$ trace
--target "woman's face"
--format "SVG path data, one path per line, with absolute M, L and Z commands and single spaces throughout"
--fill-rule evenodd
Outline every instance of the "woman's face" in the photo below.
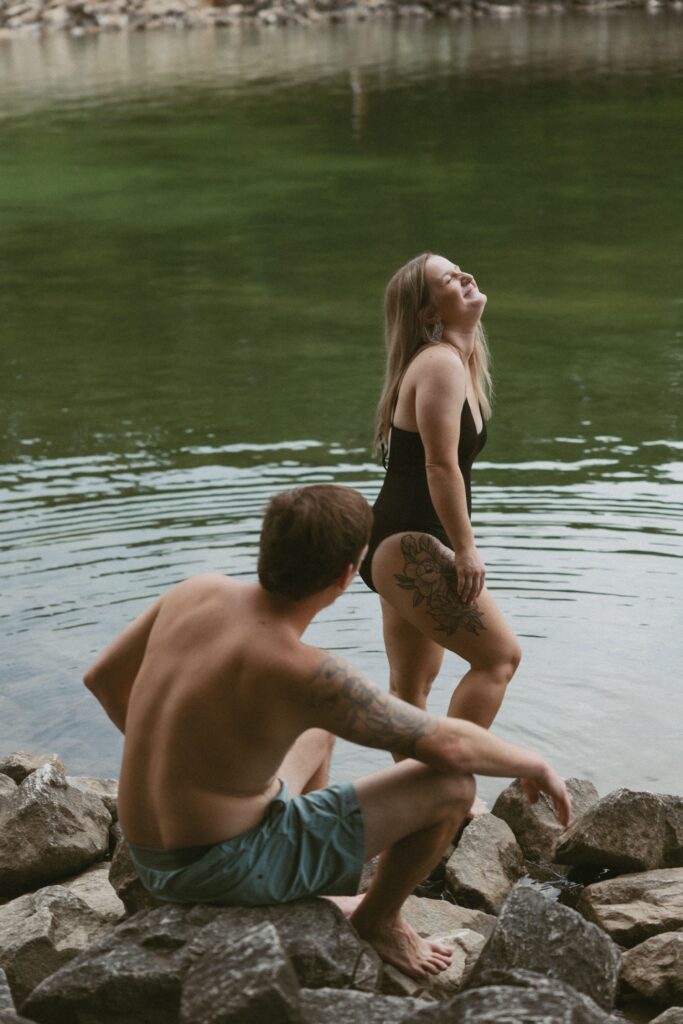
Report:
M 456 326 L 469 326 L 480 318 L 488 297 L 478 289 L 476 282 L 472 275 L 462 270 L 455 264 L 441 256 L 433 255 L 426 261 L 425 276 L 432 302 L 440 319 L 446 324 Z

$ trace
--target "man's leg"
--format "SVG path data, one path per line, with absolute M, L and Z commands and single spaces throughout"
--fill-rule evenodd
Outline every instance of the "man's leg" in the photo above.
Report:
M 412 760 L 407 760 L 391 768 L 358 781 L 355 785 L 364 820 L 366 840 L 365 852 L 366 860 L 383 850 L 378 871 L 366 895 L 350 919 L 359 934 L 374 947 L 381 957 L 413 977 L 424 979 L 445 969 L 451 960 L 451 951 L 441 944 L 420 938 L 401 915 L 401 907 L 407 897 L 436 864 L 467 814 L 475 795 L 475 785 L 471 776 L 444 775 Z
M 329 784 L 329 769 L 335 738 L 332 734 L 322 729 L 312 728 L 301 734 L 289 750 L 283 761 L 278 774 L 287 783 L 292 795 L 295 796 L 325 787 Z

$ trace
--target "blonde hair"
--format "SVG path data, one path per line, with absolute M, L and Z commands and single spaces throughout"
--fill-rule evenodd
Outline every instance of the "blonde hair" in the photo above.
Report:
M 410 361 L 421 348 L 434 343 L 429 334 L 425 316 L 431 300 L 425 272 L 426 264 L 432 253 L 427 252 L 416 257 L 407 263 L 394 274 L 386 287 L 384 308 L 387 360 L 383 388 L 378 405 L 373 443 L 373 455 L 379 448 L 386 449 L 394 409 L 403 375 Z M 473 381 L 477 398 L 487 420 L 491 414 L 492 383 L 489 366 L 490 360 L 488 345 L 483 326 L 478 322 L 472 357 Z

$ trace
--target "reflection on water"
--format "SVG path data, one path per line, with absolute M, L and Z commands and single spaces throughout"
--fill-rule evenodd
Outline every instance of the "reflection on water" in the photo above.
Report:
M 572 481 L 579 468 L 570 462 L 527 465 L 482 464 L 478 469 L 490 482 L 477 488 L 476 529 L 489 571 L 489 584 L 522 640 L 525 658 L 498 722 L 501 734 L 545 751 L 564 773 L 591 777 L 603 790 L 619 785 L 677 788 L 679 732 L 671 709 L 677 699 L 680 640 L 678 603 L 683 552 L 683 476 L 675 445 L 663 444 L 658 483 L 643 481 L 627 471 L 629 457 L 616 444 L 610 451 L 601 479 Z M 84 666 L 97 650 L 156 594 L 190 573 L 218 570 L 253 579 L 262 509 L 273 492 L 300 484 L 332 480 L 359 488 L 371 501 L 380 486 L 380 471 L 354 454 L 308 441 L 261 446 L 189 447 L 177 455 L 184 468 L 160 465 L 147 455 L 27 461 L 4 468 L 0 557 L 6 586 L 0 611 L 10 655 L 6 666 L 0 748 L 58 746 L 72 771 L 117 772 L 120 743 L 116 734 L 77 683 Z M 387 678 L 377 597 L 356 580 L 350 593 L 321 615 L 308 632 L 308 641 L 344 653 L 384 686 Z M 434 710 L 444 710 L 461 665 L 449 654 L 431 701 Z M 352 777 L 358 770 L 358 753 L 349 744 L 341 744 L 334 763 L 337 777 Z M 367 751 L 360 759 L 366 771 L 386 763 L 386 755 Z M 493 796 L 501 784 L 484 781 L 483 792 Z M 548 483 L 530 483 L 544 473 Z
M 493 591 L 523 642 L 524 658 L 497 724 L 502 735 L 538 747 L 566 774 L 592 778 L 602 793 L 618 785 L 676 790 L 680 784 L 676 705 L 683 653 L 680 628 L 683 486 L 680 404 L 683 300 L 677 266 L 683 37 L 678 16 L 669 14 L 430 24 L 339 26 L 142 35 L 0 40 L 0 224 L 0 345 L 3 427 L 0 439 L 0 621 L 5 639 L 0 673 L 0 749 L 57 750 L 72 772 L 117 773 L 120 739 L 79 682 L 90 658 L 158 592 L 191 573 L 214 569 L 252 577 L 262 512 L 271 493 L 297 484 L 331 480 L 357 487 L 371 500 L 382 478 L 367 449 L 382 367 L 380 295 L 395 265 L 426 247 L 447 252 L 485 281 L 497 394 L 489 444 L 474 473 L 475 527 Z M 309 641 L 344 653 L 383 686 L 388 681 L 377 598 L 359 582 L 310 628 Z M 340 744 L 334 764 L 338 778 L 387 762 L 387 756 Z M 443 711 L 463 665 L 448 655 L 430 706 Z

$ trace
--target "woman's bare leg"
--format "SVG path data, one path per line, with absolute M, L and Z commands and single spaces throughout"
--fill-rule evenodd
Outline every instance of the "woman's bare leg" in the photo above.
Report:
M 520 644 L 488 591 L 484 589 L 474 605 L 465 605 L 455 591 L 452 552 L 433 537 L 419 533 L 395 535 L 384 540 L 375 553 L 372 565 L 373 579 L 382 599 L 385 643 L 390 664 L 392 684 L 403 699 L 422 707 L 425 692 L 432 683 L 425 684 L 437 662 L 434 646 L 453 651 L 471 665 L 452 694 L 448 715 L 464 718 L 487 728 L 491 725 L 503 699 L 507 685 L 514 674 L 521 658 Z

